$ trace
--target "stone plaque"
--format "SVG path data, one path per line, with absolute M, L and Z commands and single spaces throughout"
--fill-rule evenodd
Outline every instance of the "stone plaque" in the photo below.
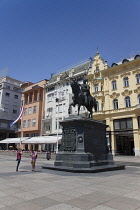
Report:
M 76 151 L 76 130 L 72 128 L 68 128 L 70 129 L 64 129 L 63 132 L 63 145 L 64 151 Z

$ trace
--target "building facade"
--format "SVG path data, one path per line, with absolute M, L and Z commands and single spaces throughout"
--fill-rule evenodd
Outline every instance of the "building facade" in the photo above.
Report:
M 0 78 L 0 140 L 11 137 L 16 137 L 15 131 L 17 130 L 17 124 L 16 124 L 11 127 L 8 125 L 17 118 L 19 114 L 21 102 L 21 96 L 22 92 L 21 89 L 21 85 L 24 83 L 20 81 L 7 76 L 3 76 L 5 77 Z
M 91 61 L 87 61 L 86 63 L 81 64 L 61 73 L 54 75 L 53 75 L 47 84 L 46 89 L 45 112 L 43 120 L 43 125 L 42 134 L 45 135 L 55 135 L 62 134 L 62 130 L 59 123 L 61 121 L 68 117 L 69 117 L 68 110 L 70 103 L 72 103 L 72 90 L 70 85 L 70 81 L 73 79 L 77 79 L 79 83 L 82 83 L 83 79 L 86 75 L 90 66 Z M 72 115 L 77 115 L 78 111 L 78 107 L 76 106 L 72 108 Z M 87 111 L 85 107 L 81 107 L 80 113 L 84 115 L 85 113 L 86 115 Z
M 24 113 L 23 115 L 21 124 L 19 129 L 17 133 L 19 138 L 22 134 L 22 137 L 30 137 L 41 136 L 42 134 L 42 120 L 44 113 L 45 95 L 45 89 L 47 81 L 48 80 L 42 80 L 41 82 L 35 83 L 27 82 L 22 85 L 23 90 L 22 97 L 22 103 L 24 106 Z M 22 145 L 23 148 L 25 146 L 25 149 L 31 149 L 31 145 L 26 145 Z M 33 146 L 36 147 L 33 149 L 40 150 L 42 149 L 37 147 L 39 146 L 38 144 Z
M 95 97 L 98 102 L 98 111 L 92 115 L 94 119 L 104 121 L 108 125 L 107 132 L 107 137 L 108 145 L 110 149 L 114 155 L 120 154 L 125 155 L 131 155 L 140 156 L 140 102 L 140 56 L 136 54 L 133 58 L 125 59 L 118 63 L 113 63 L 110 69 L 107 64 L 100 56 L 98 52 L 97 52 L 92 63 L 92 67 L 88 73 L 87 77 L 91 88 L 91 94 Z

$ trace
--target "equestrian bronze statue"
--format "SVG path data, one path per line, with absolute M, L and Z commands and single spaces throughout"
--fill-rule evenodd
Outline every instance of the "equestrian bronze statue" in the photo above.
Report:
M 79 105 L 78 106 L 78 114 L 79 116 L 80 108 L 81 106 L 85 106 L 86 108 L 89 112 L 89 117 L 93 118 L 92 117 L 93 109 L 94 106 L 94 110 L 97 111 L 97 102 L 95 98 L 91 96 L 90 91 L 90 87 L 87 83 L 87 79 L 84 79 L 83 82 L 83 84 L 80 84 L 76 81 L 78 80 L 72 80 L 71 85 L 73 95 L 72 99 L 73 101 L 69 106 L 68 113 L 71 114 L 71 106 Z

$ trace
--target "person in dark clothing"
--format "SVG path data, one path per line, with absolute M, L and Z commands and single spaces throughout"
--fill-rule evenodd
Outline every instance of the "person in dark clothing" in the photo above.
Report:
M 17 164 L 16 171 L 18 171 L 19 166 L 21 159 L 21 157 L 22 153 L 20 147 L 17 151 L 17 160 L 16 158 Z

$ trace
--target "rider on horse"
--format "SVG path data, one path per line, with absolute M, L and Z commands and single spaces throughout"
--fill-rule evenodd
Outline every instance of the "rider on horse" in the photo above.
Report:
M 89 80 L 85 79 L 83 80 L 83 84 L 79 86 L 81 86 L 81 93 L 80 94 L 83 99 L 83 100 L 85 104 L 89 104 L 89 99 L 88 101 L 90 94 L 90 87 L 87 83 L 87 81 Z

